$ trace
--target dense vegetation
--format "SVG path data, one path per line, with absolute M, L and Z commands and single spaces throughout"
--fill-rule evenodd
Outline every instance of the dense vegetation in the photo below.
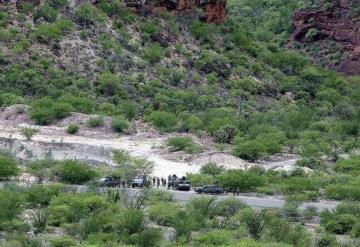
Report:
M 324 155 L 337 160 L 338 154 L 350 152 L 360 144 L 356 137 L 359 133 L 359 78 L 343 76 L 314 66 L 301 54 L 283 49 L 290 32 L 291 17 L 293 10 L 307 3 L 302 1 L 230 1 L 228 19 L 221 25 L 210 25 L 184 18 L 176 21 L 170 16 L 137 16 L 117 1 L 102 1 L 96 6 L 85 3 L 73 9 L 73 18 L 67 17 L 68 0 L 60 3 L 50 0 L 39 7 L 20 13 L 12 13 L 7 5 L 1 6 L 1 70 L 0 83 L 2 90 L 0 97 L 2 106 L 18 103 L 27 103 L 31 105 L 30 116 L 37 124 L 50 124 L 57 119 L 65 117 L 72 111 L 114 116 L 113 127 L 120 132 L 129 127 L 125 119 L 142 118 L 161 130 L 200 133 L 206 131 L 216 142 L 234 144 L 233 153 L 242 158 L 253 161 L 288 150 L 302 155 L 304 160 L 302 164 L 306 166 L 315 166 Z M 56 57 L 60 55 L 68 57 L 66 50 L 69 40 L 78 37 L 87 49 L 95 49 L 95 56 L 89 60 L 84 53 L 78 53 L 78 60 L 61 60 Z M 101 124 L 99 119 L 91 119 L 90 126 Z M 185 43 L 182 39 L 187 32 L 191 35 Z M 26 25 L 14 25 L 13 19 Z M 110 29 L 104 23 L 110 23 Z
M 28 115 L 37 125 L 49 125 L 75 112 L 94 114 L 86 123 L 91 129 L 104 125 L 104 116 L 112 116 L 111 127 L 118 132 L 126 132 L 133 120 L 142 119 L 163 132 L 189 132 L 199 136 L 208 135 L 221 146 L 229 147 L 236 156 L 253 162 L 283 152 L 298 154 L 301 158 L 296 165 L 313 169 L 309 174 L 298 168 L 290 173 L 264 170 L 258 167 L 243 170 L 228 170 L 211 163 L 202 168 L 200 174 L 190 174 L 189 178 L 194 186 L 216 183 L 230 191 L 253 192 L 264 195 L 283 195 L 290 203 L 281 211 L 253 210 L 235 200 L 217 201 L 207 198 L 197 198 L 184 205 L 176 204 L 169 195 L 158 192 L 145 192 L 137 201 L 115 191 L 103 195 L 93 191 L 75 195 L 64 185 L 36 186 L 27 189 L 10 186 L 0 189 L 0 216 L 1 246 L 43 246 L 44 241 L 54 247 L 79 245 L 85 247 L 130 245 L 143 246 L 324 246 L 357 246 L 356 239 L 360 237 L 359 213 L 360 189 L 360 157 L 354 153 L 359 148 L 360 112 L 360 77 L 347 77 L 313 65 L 303 54 L 285 49 L 291 30 L 291 18 L 294 10 L 313 1 L 269 0 L 228 0 L 228 16 L 224 24 L 210 25 L 184 17 L 175 19 L 172 15 L 148 13 L 137 15 L 117 0 L 101 0 L 95 5 L 83 1 L 80 5 L 71 7 L 68 0 L 46 0 L 37 8 L 25 3 L 17 12 L 11 3 L 1 4 L 0 12 L 0 108 L 20 103 L 30 105 Z M 41 160 L 27 163 L 26 170 L 38 178 L 72 184 L 89 184 L 100 175 L 111 173 L 74 160 L 61 161 Z M 353 201 L 341 204 L 332 212 L 322 212 L 320 226 L 313 235 L 301 224 L 311 221 L 316 214 L 311 208 L 302 213 L 297 212 L 297 202 L 315 200 L 319 198 Z M 114 160 L 119 166 L 110 172 L 116 176 L 128 179 L 142 172 L 150 173 L 153 164 L 142 159 L 133 158 L 123 151 L 114 153 Z M 166 140 L 170 150 L 191 153 L 201 152 L 201 148 L 189 137 L 177 137 Z M 16 160 L 6 153 L 0 154 L 0 180 L 19 175 L 20 171 Z M 171 241 L 162 241 L 164 232 L 150 223 L 173 227 L 176 233 Z M 347 245 L 338 242 L 334 234 L 349 234 L 353 241 Z M 29 141 L 36 133 L 36 129 L 23 128 L 22 133 Z M 78 125 L 69 124 L 67 133 L 75 134 L 80 130 Z M 346 160 L 344 154 L 351 154 Z
M 325 212 L 321 214 L 322 228 L 318 230 L 314 238 L 304 226 L 293 221 L 309 222 L 318 214 L 310 208 L 303 213 L 296 211 L 289 212 L 286 208 L 279 210 L 255 210 L 250 208 L 236 199 L 227 199 L 218 201 L 213 197 L 197 197 L 182 205 L 175 203 L 170 193 L 164 191 L 148 190 L 141 191 L 139 197 L 131 197 L 125 193 L 110 189 L 107 193 L 98 193 L 90 189 L 80 194 L 75 194 L 62 185 L 34 185 L 27 189 L 10 184 L 0 191 L 0 196 L 7 199 L 0 201 L 0 230 L 6 234 L 6 238 L 2 241 L 1 246 L 21 246 L 28 247 L 53 246 L 140 246 L 242 246 L 246 247 L 289 246 L 355 246 L 356 242 L 340 243 L 331 233 L 343 234 L 348 233 L 355 237 L 359 236 L 359 227 L 357 222 L 360 208 L 358 204 L 340 204 L 334 212 Z M 29 236 L 30 231 L 33 235 Z

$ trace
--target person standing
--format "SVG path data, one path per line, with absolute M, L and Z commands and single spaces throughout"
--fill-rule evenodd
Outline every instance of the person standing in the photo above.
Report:
M 153 185 L 154 187 L 156 183 L 155 182 L 155 177 L 152 178 Z
M 157 188 L 159 188 L 160 183 L 160 179 L 158 177 L 157 179 Z

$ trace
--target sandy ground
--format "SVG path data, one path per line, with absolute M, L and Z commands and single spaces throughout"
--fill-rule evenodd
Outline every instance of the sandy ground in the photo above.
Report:
M 213 144 L 209 138 L 204 138 L 200 139 L 196 136 L 192 136 L 195 141 L 203 146 L 204 150 L 201 154 L 187 155 L 181 152 L 176 153 L 172 153 L 166 148 L 165 143 L 166 139 L 177 134 L 161 134 L 150 127 L 140 122 L 133 123 L 132 133 L 128 135 L 119 135 L 113 132 L 110 127 L 110 119 L 105 118 L 104 125 L 98 128 L 90 128 L 86 125 L 86 121 L 91 116 L 75 113 L 68 117 L 49 126 L 35 126 L 27 116 L 26 108 L 18 109 L 25 106 L 11 106 L 0 111 L 0 148 L 5 149 L 9 149 L 18 157 L 25 160 L 42 158 L 48 155 L 58 160 L 67 159 L 78 159 L 83 160 L 95 165 L 105 165 L 114 166 L 112 159 L 112 151 L 121 149 L 128 151 L 132 156 L 144 158 L 154 163 L 154 170 L 152 175 L 162 177 L 166 177 L 170 174 L 176 174 L 181 177 L 187 173 L 194 173 L 198 172 L 201 166 L 209 162 L 215 162 L 228 168 L 242 169 L 255 165 L 233 156 L 227 152 L 218 152 L 213 148 Z M 290 156 L 280 156 L 272 162 L 264 162 L 258 163 L 268 169 L 291 169 L 294 165 L 296 161 L 296 157 Z M 28 127 L 39 129 L 39 132 L 30 141 L 26 140 L 20 133 L 21 128 Z M 70 135 L 65 132 L 66 126 L 71 123 L 76 123 L 80 125 L 81 129 L 77 135 Z

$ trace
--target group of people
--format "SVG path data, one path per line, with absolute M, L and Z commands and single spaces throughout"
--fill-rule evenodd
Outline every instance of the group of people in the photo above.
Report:
M 166 187 L 167 183 L 167 180 L 165 178 L 161 177 L 162 178 L 157 177 L 153 177 L 152 180 L 152 186 L 159 188 L 160 187 Z

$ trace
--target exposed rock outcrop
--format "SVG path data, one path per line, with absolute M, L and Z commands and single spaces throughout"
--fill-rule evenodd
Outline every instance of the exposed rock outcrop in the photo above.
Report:
M 340 45 L 342 51 L 342 55 L 336 63 L 332 64 L 328 61 L 324 64 L 330 67 L 333 67 L 342 72 L 349 74 L 360 74 L 360 0 L 338 0 L 332 2 L 330 6 L 323 3 L 319 3 L 319 7 L 315 8 L 302 9 L 295 12 L 293 19 L 293 36 L 295 40 L 304 43 L 305 45 L 320 41 L 319 45 L 320 49 L 326 49 L 325 41 L 333 41 Z M 314 59 L 327 59 L 320 56 L 320 57 Z M 328 52 L 324 52 L 324 54 L 328 54 Z

